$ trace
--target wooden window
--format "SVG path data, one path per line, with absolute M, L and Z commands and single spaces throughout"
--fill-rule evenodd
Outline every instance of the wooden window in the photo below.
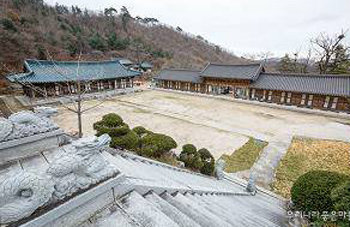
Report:
M 324 108 L 328 108 L 330 101 L 330 96 L 326 96 L 324 105 L 323 106 Z
M 302 97 L 300 105 L 301 103 L 301 105 L 305 105 L 306 98 L 306 94 L 302 94 Z
M 283 103 L 285 102 L 285 97 L 286 93 L 284 92 L 282 92 L 281 95 L 281 101 L 280 99 L 281 103 Z
M 336 109 L 338 101 L 338 97 L 334 97 L 333 99 L 331 108 L 334 109 Z
M 313 95 L 309 95 L 308 100 L 307 106 L 308 104 L 308 106 L 312 106 L 313 100 Z
M 268 101 L 271 101 L 272 100 L 272 96 L 273 92 L 271 91 L 269 91 L 268 94 Z

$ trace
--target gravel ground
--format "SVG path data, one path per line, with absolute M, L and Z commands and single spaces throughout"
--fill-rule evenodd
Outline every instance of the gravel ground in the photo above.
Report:
M 145 92 L 124 96 L 120 96 L 101 105 L 83 115 L 83 128 L 85 136 L 94 134 L 92 124 L 98 120 L 105 114 L 112 112 L 119 114 L 132 127 L 141 125 L 153 131 L 167 134 L 173 137 L 178 143 L 178 152 L 184 143 L 192 143 L 199 148 L 206 147 L 213 153 L 216 158 L 224 154 L 230 154 L 249 140 L 250 136 L 273 143 L 278 138 L 286 138 L 286 141 L 281 141 L 289 144 L 291 136 L 296 135 L 317 138 L 350 141 L 350 120 L 344 120 L 314 115 L 264 107 L 204 97 L 199 97 L 182 94 L 157 91 L 143 91 Z M 65 131 L 76 131 L 77 125 L 75 115 L 61 107 L 58 115 L 54 119 Z M 84 108 L 94 105 L 97 101 L 88 101 L 84 103 Z

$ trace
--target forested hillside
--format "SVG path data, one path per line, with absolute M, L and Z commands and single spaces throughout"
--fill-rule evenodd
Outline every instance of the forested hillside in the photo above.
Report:
M 101 59 L 109 59 L 113 57 L 126 57 L 136 61 L 148 60 L 153 62 L 156 68 L 169 67 L 202 68 L 208 61 L 219 62 L 237 63 L 245 60 L 239 58 L 217 46 L 209 43 L 200 36 L 195 36 L 185 32 L 179 27 L 173 27 L 162 24 L 155 18 L 151 18 L 135 16 L 125 7 L 121 9 L 108 8 L 101 12 L 95 12 L 73 6 L 66 6 L 60 5 L 50 6 L 41 0 L 1 0 L 0 5 L 0 50 L 1 75 L 5 75 L 9 71 L 17 71 L 22 69 L 23 60 L 27 58 L 68 60 L 77 58 L 80 51 L 84 59 L 88 60 Z

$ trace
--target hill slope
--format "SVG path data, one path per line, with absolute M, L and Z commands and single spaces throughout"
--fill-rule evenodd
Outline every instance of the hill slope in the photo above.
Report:
M 3 48 L 0 52 L 1 76 L 10 71 L 17 71 L 22 69 L 23 60 L 28 58 L 69 60 L 77 58 L 78 53 L 82 52 L 84 60 L 107 59 L 114 57 L 127 57 L 135 61 L 149 60 L 153 62 L 157 68 L 168 67 L 202 68 L 208 61 L 218 62 L 239 63 L 245 61 L 223 50 L 219 47 L 209 43 L 200 36 L 195 37 L 184 32 L 179 28 L 176 29 L 158 22 L 152 18 L 133 18 L 125 8 L 116 13 L 112 7 L 104 12 L 94 12 L 73 7 L 67 7 L 62 5 L 50 6 L 46 4 L 41 0 L 2 0 L 0 4 L 0 44 Z

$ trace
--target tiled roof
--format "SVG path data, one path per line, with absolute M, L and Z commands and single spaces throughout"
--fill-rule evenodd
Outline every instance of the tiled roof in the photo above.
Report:
M 200 71 L 189 70 L 175 69 L 163 69 L 156 78 L 157 79 L 162 80 L 179 81 L 184 82 L 201 83 L 202 81 L 202 79 L 200 77 Z
M 153 67 L 152 63 L 145 61 L 143 61 L 140 65 L 141 68 L 147 68 L 148 69 L 153 68 Z
M 15 74 L 7 77 L 10 81 L 14 82 L 29 83 L 42 83 L 63 82 L 81 80 L 93 80 L 110 79 L 126 77 L 131 77 L 140 75 L 141 73 L 130 70 L 126 68 L 117 61 L 83 61 L 79 62 L 73 61 L 53 61 L 31 60 L 26 60 L 25 63 L 26 73 Z
M 126 58 L 115 58 L 111 60 L 117 60 L 118 61 L 123 65 L 131 65 L 134 63 L 132 61 Z
M 318 94 L 327 95 L 346 96 L 350 96 L 350 75 L 333 75 L 311 74 L 297 74 L 275 73 L 261 73 L 257 81 L 256 81 L 250 86 L 253 88 L 288 91 L 295 92 Z
M 202 71 L 201 76 L 206 77 L 219 78 L 234 79 L 255 80 L 257 79 L 260 73 L 263 69 L 262 65 L 260 64 L 251 64 L 239 65 L 217 64 L 211 63 L 206 66 L 206 68 Z

